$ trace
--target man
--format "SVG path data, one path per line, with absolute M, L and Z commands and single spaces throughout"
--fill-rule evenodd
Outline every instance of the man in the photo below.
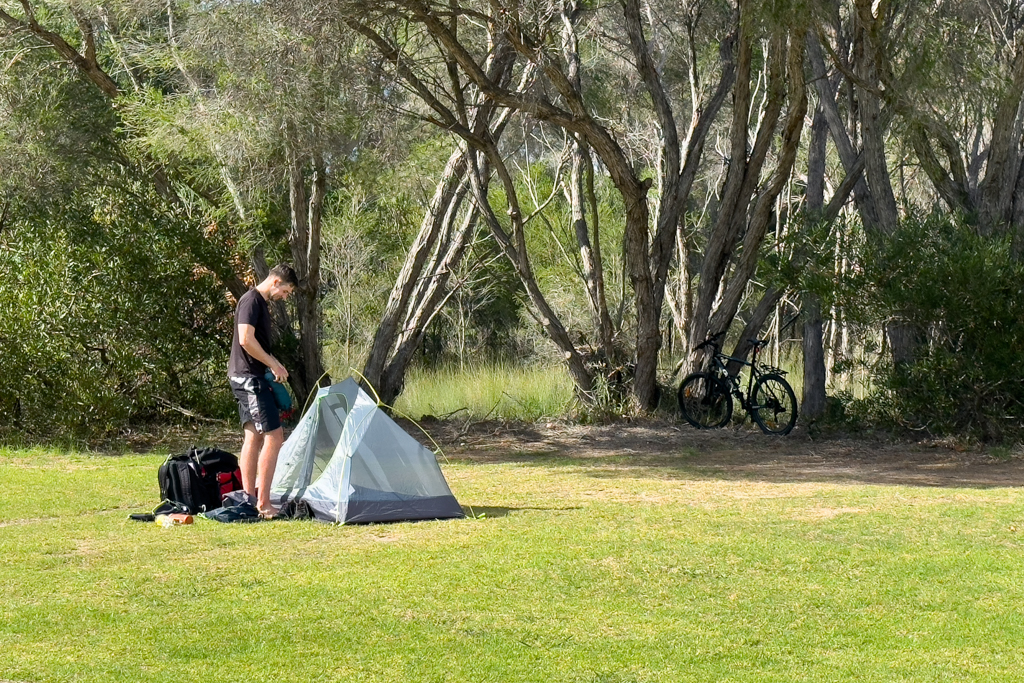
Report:
M 263 281 L 240 298 L 236 307 L 233 337 L 228 368 L 229 381 L 239 404 L 239 414 L 244 432 L 244 439 L 240 460 L 243 487 L 246 492 L 257 497 L 257 504 L 262 516 L 272 518 L 278 511 L 270 504 L 270 490 L 279 451 L 283 443 L 283 434 L 278 409 L 270 385 L 265 377 L 268 368 L 278 382 L 286 381 L 289 373 L 278 360 L 269 353 L 271 338 L 271 321 L 268 302 L 287 299 L 298 285 L 295 272 L 290 266 L 282 264 L 274 267 Z

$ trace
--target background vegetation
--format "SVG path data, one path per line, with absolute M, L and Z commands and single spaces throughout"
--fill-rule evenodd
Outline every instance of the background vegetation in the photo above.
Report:
M 512 3 L 324 0 L 256 3 L 0 1 L 0 436 L 103 435 L 153 420 L 232 417 L 224 375 L 233 301 L 279 260 L 295 263 L 303 283 L 294 302 L 276 309 L 275 343 L 301 403 L 318 382 L 358 371 L 387 401 L 418 413 L 595 417 L 666 409 L 665 389 L 706 360 L 694 347 L 710 333 L 727 329 L 730 352 L 745 356 L 750 336 L 768 337 L 771 361 L 792 369 L 807 423 L 826 417 L 929 434 L 963 434 L 996 441 L 1019 438 L 1024 417 L 1021 314 L 1024 234 L 1024 12 L 1018 3 L 997 1 L 725 0 Z M 512 401 L 534 406 L 516 413 L 501 402 L 513 375 L 538 389 Z

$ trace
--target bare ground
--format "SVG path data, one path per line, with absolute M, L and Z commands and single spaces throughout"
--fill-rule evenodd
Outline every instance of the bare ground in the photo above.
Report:
M 722 477 L 778 482 L 837 482 L 938 487 L 1014 487 L 1024 485 L 1024 451 L 998 450 L 999 457 L 979 448 L 969 449 L 959 442 L 934 440 L 899 442 L 868 437 L 848 438 L 813 438 L 798 430 L 786 437 L 770 437 L 745 426 L 705 432 L 667 421 L 654 420 L 599 426 L 587 426 L 552 423 L 531 425 L 498 423 L 465 424 L 433 421 L 421 425 L 442 447 L 446 456 L 454 461 L 489 462 L 557 460 L 593 461 L 595 465 L 613 463 L 619 467 L 675 469 Z M 411 434 L 419 432 L 415 425 L 403 424 Z
M 426 419 L 418 425 L 400 419 L 403 428 L 431 449 L 440 446 L 446 458 L 458 462 L 515 462 L 552 463 L 565 461 L 619 469 L 656 470 L 661 472 L 777 482 L 837 482 L 938 487 L 1024 487 L 1024 449 L 985 449 L 953 440 L 900 441 L 874 436 L 813 438 L 799 428 L 786 437 L 768 437 L 747 425 L 703 432 L 668 420 L 637 420 L 597 426 L 556 422 L 535 424 L 496 422 L 469 423 L 456 420 Z M 212 427 L 170 430 L 158 435 L 138 434 L 126 440 L 127 449 L 142 452 L 154 450 L 180 452 L 190 444 L 213 445 L 238 453 L 241 445 L 241 432 L 226 423 Z

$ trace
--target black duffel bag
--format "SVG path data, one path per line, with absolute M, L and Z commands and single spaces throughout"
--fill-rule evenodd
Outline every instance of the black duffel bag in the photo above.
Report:
M 193 446 L 184 454 L 170 455 L 159 468 L 158 477 L 161 498 L 186 508 L 191 515 L 221 507 L 223 497 L 228 493 L 242 488 L 241 475 L 236 456 L 216 448 L 197 448 Z

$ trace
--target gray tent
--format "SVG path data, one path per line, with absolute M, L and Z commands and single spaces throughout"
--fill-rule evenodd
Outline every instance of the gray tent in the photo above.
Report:
M 337 523 L 356 523 L 453 518 L 464 516 L 445 479 L 433 454 L 405 432 L 364 392 L 351 377 L 338 384 L 319 389 L 312 405 L 282 447 L 271 489 L 271 502 L 278 507 L 291 500 L 302 500 L 308 504 L 316 518 Z

